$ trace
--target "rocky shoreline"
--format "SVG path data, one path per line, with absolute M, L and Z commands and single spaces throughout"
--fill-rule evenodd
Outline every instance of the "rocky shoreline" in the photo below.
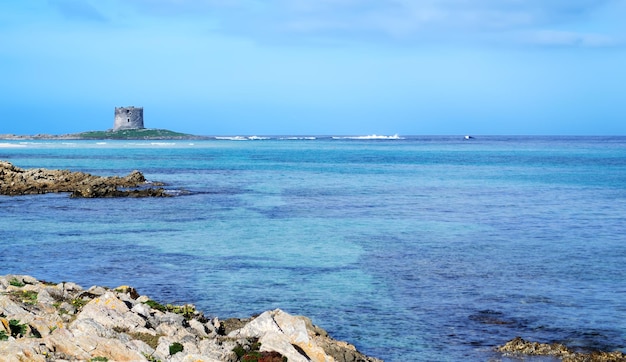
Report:
M 316 326 L 307 317 L 291 315 L 279 309 L 265 312 L 258 316 L 247 319 L 229 319 L 207 318 L 192 305 L 176 306 L 157 302 L 127 286 L 111 289 L 95 285 L 86 289 L 72 282 L 50 283 L 23 275 L 8 275 L 0 277 L 0 362 L 23 361 L 136 361 L 275 362 L 335 361 L 340 362 L 381 362 L 381 360 L 363 355 L 351 344 L 333 339 L 322 329 Z
M 113 176 L 109 177 L 97 176 L 81 172 L 74 172 L 67 170 L 51 170 L 39 168 L 26 170 L 15 166 L 8 162 L 0 160 L 0 195 L 7 195 L 12 196 L 21 195 L 68 192 L 71 197 L 93 198 L 100 197 L 164 197 L 171 196 L 163 188 L 154 186 L 163 186 L 159 183 L 147 183 L 143 174 L 137 170 L 124 177 Z
M 527 341 L 520 337 L 517 337 L 496 349 L 505 355 L 521 357 L 522 356 L 547 356 L 560 359 L 564 362 L 626 362 L 626 354 L 619 351 L 608 352 L 602 351 L 595 351 L 587 353 L 574 351 L 563 344 L 555 343 L 543 343 Z

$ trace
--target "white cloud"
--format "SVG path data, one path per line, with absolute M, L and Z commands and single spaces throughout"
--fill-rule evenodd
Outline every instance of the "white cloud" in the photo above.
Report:
M 618 43 L 623 34 L 593 28 L 602 23 L 602 19 L 593 16 L 600 11 L 615 4 L 619 4 L 621 0 L 228 0 L 117 0 L 120 7 L 131 6 L 138 16 L 154 16 L 162 19 L 185 20 L 198 23 L 212 24 L 211 30 L 264 42 L 304 42 L 325 37 L 336 41 L 356 38 L 363 41 L 382 40 L 412 43 L 427 41 L 434 42 L 464 42 L 505 44 L 517 41 L 542 45 L 610 46 Z M 90 9 L 79 7 L 76 0 L 49 0 L 62 4 L 65 12 L 90 16 Z

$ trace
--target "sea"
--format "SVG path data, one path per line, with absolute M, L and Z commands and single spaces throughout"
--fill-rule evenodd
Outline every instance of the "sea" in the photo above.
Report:
M 163 182 L 173 198 L 134 198 L 75 199 L 66 194 L 0 196 L 0 274 L 26 274 L 50 282 L 73 281 L 85 287 L 130 285 L 161 303 L 191 303 L 211 318 L 247 317 L 278 308 L 295 315 L 305 315 L 336 339 L 348 341 L 363 353 L 388 361 L 518 361 L 515 357 L 501 355 L 493 349 L 518 336 L 531 341 L 562 343 L 576 350 L 626 350 L 626 137 L 478 136 L 347 136 L 212 137 L 204 140 L 0 140 L 0 158 L 22 168 L 70 169 L 105 176 L 122 176 L 139 169 L 149 181 Z

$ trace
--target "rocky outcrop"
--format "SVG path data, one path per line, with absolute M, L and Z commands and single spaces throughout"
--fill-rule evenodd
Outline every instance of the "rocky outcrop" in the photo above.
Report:
M 160 304 L 138 293 L 134 288 L 126 286 L 111 289 L 95 286 L 85 289 L 73 283 L 50 283 L 37 280 L 31 276 L 9 275 L 0 278 L 0 361 L 50 361 L 57 360 L 80 361 L 222 361 L 295 362 L 299 361 L 340 362 L 375 362 L 380 360 L 360 354 L 351 344 L 334 340 L 322 329 L 313 325 L 308 318 L 289 314 L 277 309 L 246 320 L 234 319 L 222 321 L 217 318 L 208 319 L 191 305 L 177 306 Z
M 626 362 L 626 354 L 618 351 L 610 352 L 595 351 L 590 353 L 574 352 L 563 344 L 555 343 L 550 344 L 527 341 L 517 336 L 516 338 L 497 348 L 498 351 L 508 355 L 520 356 L 524 355 L 541 356 L 549 356 L 559 358 L 564 362 Z
M 109 177 L 94 176 L 88 173 L 74 172 L 67 170 L 51 170 L 39 168 L 26 170 L 15 166 L 8 162 L 0 161 L 0 194 L 13 196 L 18 195 L 68 192 L 73 197 L 93 198 L 98 197 L 158 197 L 171 196 L 162 188 L 147 187 L 146 179 L 140 171 L 134 171 L 124 177 L 113 176 Z M 160 186 L 162 185 L 153 183 L 152 186 Z

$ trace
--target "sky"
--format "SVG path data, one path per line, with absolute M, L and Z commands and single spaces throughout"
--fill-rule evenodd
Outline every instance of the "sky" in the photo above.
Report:
M 626 135 L 626 0 L 27 0 L 0 1 L 0 134 L 63 134 L 112 128 L 115 106 L 144 106 L 145 126 L 201 135 L 557 135 Z

